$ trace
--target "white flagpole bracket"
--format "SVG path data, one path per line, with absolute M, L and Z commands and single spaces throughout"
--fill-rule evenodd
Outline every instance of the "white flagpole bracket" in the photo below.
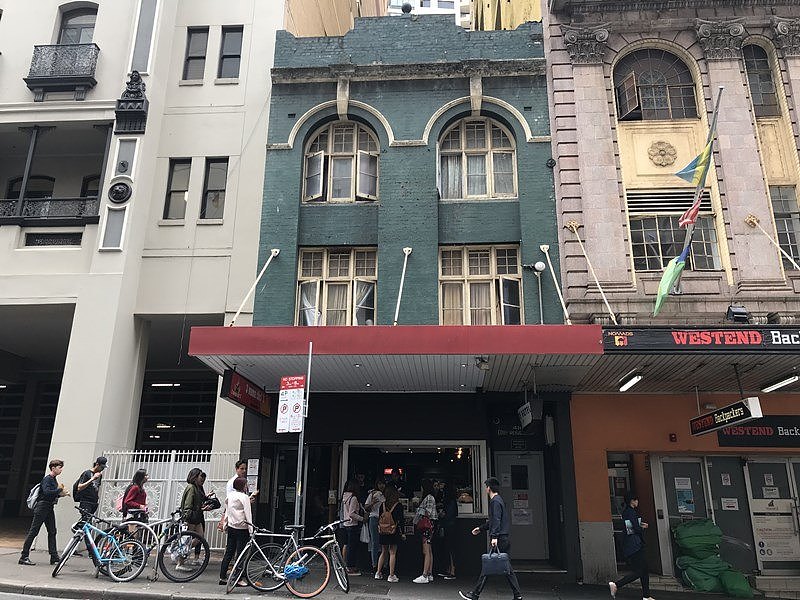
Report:
M 550 245 L 544 244 L 540 245 L 540 250 L 545 254 L 548 266 L 559 298 L 564 315 L 565 321 L 567 325 L 572 325 L 568 311 L 557 279 L 549 252 Z
M 256 288 L 260 280 L 273 259 L 280 254 L 280 249 L 276 248 L 270 249 L 270 255 L 257 277 L 245 296 L 229 325 L 231 327 L 233 327 L 237 319 L 241 313 L 246 303 Z

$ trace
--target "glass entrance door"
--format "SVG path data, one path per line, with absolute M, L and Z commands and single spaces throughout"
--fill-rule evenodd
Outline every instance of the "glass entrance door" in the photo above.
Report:
M 784 572 L 796 573 L 800 569 L 800 522 L 798 522 L 798 478 L 800 478 L 800 462 L 792 459 L 749 459 L 745 467 L 757 561 L 762 571 L 771 573 Z

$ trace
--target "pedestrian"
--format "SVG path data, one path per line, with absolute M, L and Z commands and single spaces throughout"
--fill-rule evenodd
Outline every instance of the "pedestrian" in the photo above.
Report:
M 378 526 L 379 530 L 379 542 L 381 546 L 381 550 L 374 579 L 381 579 L 383 568 L 388 558 L 389 575 L 386 582 L 393 583 L 400 581 L 395 572 L 397 551 L 400 540 L 405 541 L 406 537 L 404 531 L 405 516 L 403 507 L 400 503 L 397 489 L 390 483 L 386 485 L 384 493 L 385 499 L 381 506 Z
M 390 476 L 390 483 L 393 484 L 399 495 L 402 498 L 406 496 L 400 470 L 397 468 L 392 468 Z
M 616 597 L 617 589 L 638 579 L 641 581 L 643 600 L 654 600 L 650 597 L 649 580 L 649 575 L 646 556 L 644 536 L 644 531 L 648 528 L 648 524 L 641 517 L 638 511 L 639 500 L 637 494 L 631 491 L 625 494 L 625 507 L 622 513 L 622 519 L 625 526 L 625 536 L 622 549 L 624 557 L 632 569 L 631 573 L 617 581 L 608 583 L 612 598 Z
M 509 538 L 510 534 L 510 516 L 502 498 L 499 494 L 500 482 L 496 477 L 490 477 L 484 482 L 489 500 L 488 513 L 489 517 L 486 523 L 472 530 L 472 534 L 477 536 L 482 531 L 487 531 L 490 539 L 491 550 L 509 554 L 511 546 Z M 523 600 L 516 575 L 510 565 L 510 556 L 508 571 L 505 575 L 513 594 L 513 600 Z M 464 593 L 459 591 L 460 597 L 464 600 L 478 600 L 486 582 L 487 576 L 482 573 L 473 591 Z
M 342 498 L 342 512 L 343 528 L 346 534 L 345 558 L 347 567 L 348 574 L 352 576 L 360 576 L 361 574 L 357 567 L 358 548 L 360 543 L 360 530 L 365 518 L 363 512 L 363 508 L 357 497 L 358 485 L 355 480 L 349 479 L 345 485 L 344 492 Z
M 447 580 L 451 580 L 455 579 L 454 551 L 457 535 L 456 525 L 457 523 L 458 505 L 454 488 L 450 483 L 442 482 L 442 507 L 438 524 L 441 532 L 442 552 L 443 557 L 440 561 L 445 567 L 439 575 Z
M 369 543 L 370 555 L 373 572 L 377 575 L 377 567 L 378 561 L 381 551 L 381 546 L 379 538 L 378 523 L 381 505 L 385 502 L 384 492 L 386 485 L 383 479 L 379 477 L 375 482 L 373 487 L 368 494 L 364 506 L 365 510 L 369 512 L 369 529 L 370 539 Z
M 195 532 L 204 538 L 204 527 L 205 523 L 204 508 L 206 497 L 203 486 L 205 479 L 205 474 L 200 468 L 192 468 L 187 476 L 187 485 L 184 490 L 181 502 L 181 512 L 187 524 L 186 530 Z M 176 570 L 185 571 L 192 570 L 189 565 L 184 564 L 185 558 L 179 558 Z M 200 546 L 195 544 L 195 562 L 199 558 Z
M 73 487 L 73 500 L 78 502 L 80 509 L 92 514 L 95 514 L 99 505 L 99 490 L 103 472 L 107 466 L 107 457 L 101 456 L 96 458 L 92 468 L 84 471 L 75 483 Z M 91 552 L 87 542 L 86 547 L 87 552 Z M 77 556 L 81 556 L 81 552 L 77 552 L 73 553 Z
M 238 460 L 235 464 L 235 474 L 227 481 L 226 488 L 226 495 L 233 493 L 236 489 L 232 486 L 237 478 L 246 478 L 247 474 L 247 460 Z M 246 494 L 247 492 L 247 485 L 246 487 Z
M 55 505 L 60 497 L 69 496 L 69 492 L 64 489 L 63 483 L 58 483 L 57 478 L 63 470 L 64 462 L 59 459 L 52 459 L 49 464 L 49 472 L 41 481 L 38 495 L 33 509 L 34 513 L 30 529 L 22 547 L 19 564 L 32 566 L 36 564 L 29 559 L 30 548 L 44 523 L 48 534 L 48 548 L 50 555 L 50 564 L 57 564 L 60 560 L 56 543 L 56 524 L 54 511 Z
M 416 531 L 420 534 L 423 557 L 423 573 L 412 581 L 413 583 L 426 584 L 433 581 L 433 559 L 432 542 L 435 531 L 435 526 L 438 516 L 433 484 L 430 479 L 423 479 L 421 483 L 422 491 L 422 499 L 413 519 Z
M 246 492 L 247 486 L 247 480 L 243 477 L 239 477 L 233 480 L 233 490 L 227 496 L 225 503 L 225 510 L 227 526 L 227 537 L 225 553 L 220 568 L 219 585 L 227 584 L 228 568 L 230 563 L 234 556 L 241 554 L 250 539 L 252 516 L 252 512 L 250 498 Z M 248 584 L 240 580 L 239 585 L 244 586 Z
M 144 489 L 144 485 L 149 478 L 145 469 L 138 469 L 134 474 L 131 482 L 126 489 L 122 501 L 122 510 L 123 518 L 127 518 L 129 513 L 131 516 L 131 520 L 147 523 L 148 519 L 147 506 L 147 494 Z

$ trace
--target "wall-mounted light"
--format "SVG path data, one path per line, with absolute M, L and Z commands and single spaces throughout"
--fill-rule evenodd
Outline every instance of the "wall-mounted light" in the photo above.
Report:
M 768 393 L 794 383 L 800 380 L 800 376 L 796 375 L 791 375 L 784 378 L 780 380 L 766 386 L 760 390 L 764 393 Z
M 750 319 L 750 313 L 746 308 L 742 306 L 730 305 L 727 310 L 725 320 L 735 323 L 749 323 Z
M 625 392 L 629 390 L 639 382 L 643 379 L 643 375 L 635 371 L 631 371 L 631 372 L 624 376 L 619 382 L 619 392 Z

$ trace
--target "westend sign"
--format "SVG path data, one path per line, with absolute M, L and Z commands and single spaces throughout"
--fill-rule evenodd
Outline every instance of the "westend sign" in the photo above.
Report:
M 706 414 L 691 419 L 690 424 L 690 428 L 691 434 L 696 436 L 706 434 L 724 428 L 745 423 L 762 417 L 760 402 L 758 397 L 751 397 L 739 401 L 735 403 Z
M 770 415 L 757 420 L 746 425 L 740 425 L 724 427 L 717 432 L 719 447 L 749 447 L 796 448 L 800 447 L 800 415 Z
M 260 388 L 252 382 L 231 369 L 224 371 L 221 392 L 221 396 L 237 404 L 269 418 L 271 410 L 271 398 Z
M 800 352 L 800 329 L 794 328 L 764 327 L 723 328 L 604 328 L 603 333 L 604 352 L 636 351 L 645 352 L 695 352 L 712 353 L 716 351 L 735 352 Z

